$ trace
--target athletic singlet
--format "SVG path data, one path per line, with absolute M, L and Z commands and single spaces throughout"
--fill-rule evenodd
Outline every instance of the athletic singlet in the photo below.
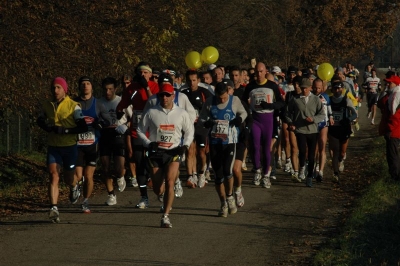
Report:
M 114 128 L 117 126 L 117 122 L 118 120 L 116 114 L 116 108 L 119 103 L 121 99 L 121 97 L 120 96 L 116 96 L 113 100 L 110 100 L 110 101 L 104 98 L 99 99 L 98 101 L 105 106 L 105 108 L 108 112 L 112 120 L 111 121 L 109 128 Z
M 94 144 L 98 142 L 99 134 L 98 130 L 95 130 L 95 128 L 91 126 L 98 118 L 96 110 L 96 98 L 93 97 L 92 105 L 91 105 L 89 109 L 85 110 L 82 110 L 86 124 L 87 124 L 89 129 L 87 132 L 81 133 L 78 134 L 78 143 L 77 141 L 78 146 L 85 146 Z
M 369 93 L 377 93 L 377 91 L 379 87 L 380 83 L 380 79 L 376 77 L 375 78 L 371 77 L 369 77 L 369 79 L 368 77 L 366 81 L 367 85 L 367 88 Z
M 218 109 L 216 99 L 214 96 L 210 110 L 211 116 L 215 123 L 211 129 L 210 134 L 210 144 L 223 144 L 238 143 L 238 128 L 234 127 L 230 127 L 229 122 L 235 118 L 236 116 L 232 109 L 233 97 L 232 95 L 229 95 L 228 103 L 224 109 Z
M 347 97 L 343 97 L 341 101 L 337 103 L 335 103 L 332 99 L 332 95 L 330 98 L 330 102 L 331 106 L 333 119 L 334 121 L 334 125 L 332 126 L 341 126 L 340 122 L 347 117 Z

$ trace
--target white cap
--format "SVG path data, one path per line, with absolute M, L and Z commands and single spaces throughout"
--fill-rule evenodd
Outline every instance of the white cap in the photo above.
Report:
M 208 67 L 209 72 L 210 71 L 216 68 L 217 66 L 214 64 L 210 64 Z
M 280 68 L 277 66 L 273 66 L 272 69 L 272 71 L 270 72 L 275 73 L 281 73 L 282 72 Z

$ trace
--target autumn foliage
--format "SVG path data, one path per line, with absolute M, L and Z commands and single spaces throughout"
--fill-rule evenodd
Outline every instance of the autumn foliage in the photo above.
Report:
M 35 115 L 39 101 L 48 95 L 49 82 L 55 75 L 67 78 L 72 93 L 76 92 L 77 80 L 82 75 L 90 75 L 98 86 L 102 78 L 109 76 L 119 77 L 125 73 L 132 73 L 133 65 L 143 60 L 154 66 L 164 67 L 169 66 L 182 70 L 186 67 L 184 61 L 186 53 L 191 50 L 200 51 L 209 44 L 219 49 L 221 64 L 247 66 L 250 58 L 256 58 L 270 65 L 279 65 L 284 68 L 290 65 L 304 66 L 344 58 L 356 58 L 370 53 L 375 48 L 384 44 L 386 36 L 395 30 L 398 19 L 398 1 L 380 0 L 314 0 L 298 1 L 294 0 L 276 1 L 215 1 L 156 0 L 152 1 L 132 0 L 117 1 L 93 0 L 49 1 L 14 0 L 0 2 L 0 73 L 1 90 L 0 99 L 0 120 L 7 120 L 10 114 L 14 115 L 22 109 Z

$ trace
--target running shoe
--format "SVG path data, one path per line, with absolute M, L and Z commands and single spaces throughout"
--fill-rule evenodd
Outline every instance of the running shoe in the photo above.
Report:
M 355 122 L 354 126 L 355 124 L 355 128 L 358 132 L 360 130 L 360 126 L 358 122 Z
M 372 125 L 376 124 L 374 123 L 374 119 L 371 120 L 371 125 Z
M 205 176 L 204 174 L 200 174 L 198 178 L 198 186 L 199 188 L 203 188 L 205 186 L 206 182 Z
M 139 187 L 138 186 L 137 178 L 135 177 L 131 177 L 130 180 L 131 186 L 137 188 L 135 187 Z
M 118 189 L 121 193 L 122 192 L 125 190 L 126 186 L 126 182 L 124 177 L 119 177 L 121 178 L 117 178 L 117 181 Z
M 258 168 L 255 172 L 255 174 L 253 178 L 253 184 L 258 186 L 259 184 L 260 186 L 260 181 L 262 177 L 261 170 L 259 169 Z
M 183 190 L 181 180 L 178 178 L 175 183 L 174 188 L 175 193 L 175 197 L 180 198 L 183 196 Z
M 319 163 L 316 163 L 315 172 L 315 173 L 319 172 Z
M 227 202 L 228 206 L 229 214 L 235 214 L 237 212 L 237 208 L 235 198 L 232 196 L 231 196 L 227 198 Z
M 247 162 L 242 162 L 242 169 L 243 171 L 247 171 L 248 169 L 246 163 Z
M 333 182 L 335 183 L 339 183 L 339 178 L 340 180 L 339 173 L 334 173 L 332 179 Z
M 371 112 L 368 112 L 367 118 L 370 118 L 371 116 Z
M 160 195 L 158 195 L 158 198 L 159 202 L 163 203 L 164 199 L 164 193 Z
M 228 215 L 228 205 L 225 203 L 226 204 L 222 205 L 220 210 L 218 214 L 219 217 L 227 217 Z
M 196 179 L 194 175 L 193 175 L 189 176 L 189 177 L 187 181 L 186 186 L 190 188 L 195 188 L 197 185 L 197 177 Z
M 262 185 L 262 187 L 266 188 L 270 188 L 271 187 L 271 183 L 270 178 L 268 175 L 264 175 L 264 176 L 261 181 Z
M 299 176 L 298 176 L 300 180 L 305 180 L 305 167 L 301 167 L 299 172 Z
M 82 212 L 87 214 L 91 213 L 89 206 L 88 201 L 84 201 L 81 206 L 82 208 Z
M 276 168 L 278 169 L 282 169 L 282 163 L 281 159 L 278 159 L 276 164 Z
M 116 195 L 110 194 L 110 196 L 109 194 L 106 202 L 106 205 L 110 206 L 115 205 L 117 204 L 117 200 Z
M 292 169 L 292 165 L 290 159 L 289 161 L 285 163 L 284 170 L 284 171 L 289 173 L 289 171 L 290 173 Z
M 59 223 L 60 221 L 59 216 L 59 212 L 57 207 L 55 206 L 53 206 L 50 210 L 49 215 L 49 219 L 54 223 Z
M 344 158 L 343 160 L 339 162 L 339 171 L 342 172 L 344 171 Z
M 76 185 L 75 188 L 70 188 L 70 190 L 69 199 L 72 204 L 75 204 L 78 200 L 80 196 L 80 191 L 78 185 Z
M 147 197 L 142 197 L 139 202 L 136 206 L 136 208 L 143 209 L 148 208 L 149 204 L 149 201 Z
M 308 187 L 312 187 L 312 180 L 313 178 L 309 176 L 307 176 L 306 181 L 306 186 Z
M 299 179 L 298 174 L 299 173 L 295 171 L 291 176 L 292 181 L 295 182 L 301 182 L 301 179 Z
M 165 215 L 165 213 L 161 218 L 161 226 L 159 227 L 164 228 L 172 228 L 172 225 L 169 218 L 169 215 Z
M 205 176 L 207 184 L 209 180 L 210 181 L 211 181 L 211 177 L 210 174 L 211 174 L 209 170 L 207 169 L 205 172 Z
M 276 180 L 276 175 L 275 171 L 271 171 L 270 178 L 271 179 Z
M 318 173 L 317 171 L 316 180 L 318 182 L 322 182 L 323 180 L 323 173 L 319 171 Z
M 82 178 L 77 184 L 78 185 L 78 189 L 81 193 L 83 190 L 84 183 L 85 179 L 83 175 Z
M 234 193 L 236 201 L 237 208 L 238 206 L 239 208 L 243 206 L 244 204 L 244 198 L 241 191 L 238 191 Z

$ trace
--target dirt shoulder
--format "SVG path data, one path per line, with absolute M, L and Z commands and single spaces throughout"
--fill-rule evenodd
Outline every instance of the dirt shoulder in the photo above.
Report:
M 0 229 L 1 248 L 0 260 L 6 265 L 84 265 L 97 265 L 115 263 L 122 265 L 142 264 L 149 265 L 309 265 L 314 254 L 332 236 L 336 235 L 351 209 L 354 202 L 368 182 L 368 178 L 360 175 L 363 160 L 368 154 L 370 140 L 376 136 L 376 126 L 369 125 L 366 116 L 366 107 L 362 106 L 360 113 L 361 130 L 350 141 L 341 185 L 333 184 L 330 180 L 331 173 L 329 165 L 324 172 L 325 181 L 310 188 L 301 183 L 292 183 L 288 175 L 278 170 L 277 180 L 272 182 L 271 190 L 251 185 L 252 176 L 250 172 L 244 172 L 243 192 L 246 204 L 236 214 L 223 218 L 217 217 L 219 201 L 212 182 L 203 189 L 184 189 L 183 197 L 175 200 L 171 215 L 172 229 L 160 229 L 160 204 L 153 193 L 149 193 L 150 197 L 150 208 L 143 210 L 133 208 L 140 198 L 138 189 L 128 187 L 123 193 L 117 193 L 118 205 L 110 207 L 103 205 L 107 195 L 100 185 L 91 200 L 92 213 L 88 215 L 80 213 L 79 205 L 69 205 L 64 194 L 60 206 L 61 224 L 51 224 L 46 217 L 48 211 L 45 201 L 39 199 L 40 204 L 31 199 L 29 208 L 23 208 L 18 216 L 7 215 L 2 217 Z M 45 194 L 44 187 L 36 193 Z M 26 197 L 19 204 L 25 204 Z

